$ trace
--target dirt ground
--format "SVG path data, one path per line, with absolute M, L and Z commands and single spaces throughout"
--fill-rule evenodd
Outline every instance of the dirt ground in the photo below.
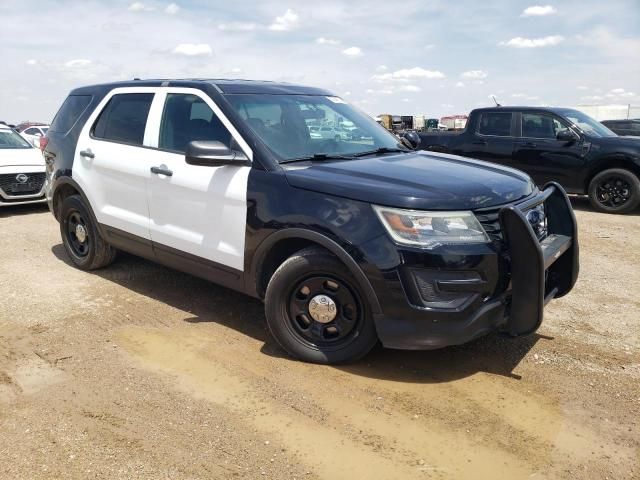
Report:
M 584 200 L 574 201 L 580 226 L 581 276 L 573 293 L 550 304 L 539 334 L 513 341 L 491 335 L 464 346 L 428 352 L 408 352 L 377 349 L 359 363 L 338 368 L 305 364 L 288 358 L 268 335 L 260 302 L 206 282 L 125 254 L 107 269 L 88 274 L 71 267 L 61 244 L 57 223 L 44 207 L 13 207 L 0 210 L 0 479 L 73 478 L 197 479 L 201 478 L 340 479 L 640 479 L 640 213 L 623 217 L 592 212 Z

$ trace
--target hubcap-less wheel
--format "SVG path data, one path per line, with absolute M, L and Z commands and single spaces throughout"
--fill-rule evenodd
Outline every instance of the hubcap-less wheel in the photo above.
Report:
M 357 329 L 356 328 L 361 319 L 362 310 L 357 299 L 350 289 L 347 284 L 337 279 L 323 276 L 313 276 L 302 281 L 291 291 L 289 303 L 289 319 L 294 331 L 299 338 L 314 345 L 323 346 L 336 346 L 348 340 Z
M 624 205 L 628 202 L 631 196 L 631 185 L 623 178 L 615 176 L 611 176 L 605 178 L 600 181 L 596 188 L 596 197 L 598 202 L 604 206 L 618 208 Z
M 84 257 L 89 253 L 90 241 L 87 224 L 82 215 L 79 212 L 75 211 L 69 214 L 67 225 L 67 234 L 68 242 L 74 254 L 80 257 Z

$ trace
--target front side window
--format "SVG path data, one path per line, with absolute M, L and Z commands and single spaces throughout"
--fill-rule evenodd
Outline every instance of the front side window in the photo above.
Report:
M 33 148 L 23 137 L 14 131 L 9 129 L 0 129 L 0 149 L 20 149 Z
M 117 94 L 113 96 L 100 114 L 93 128 L 93 135 L 95 138 L 141 146 L 143 144 L 145 128 L 148 115 L 154 94 L 152 93 L 130 93 L 128 94 Z
M 617 135 L 606 127 L 606 126 L 585 114 L 577 110 L 569 109 L 558 109 L 557 112 L 562 116 L 578 127 L 582 132 L 595 137 L 615 137 Z
M 344 156 L 355 155 L 382 148 L 397 149 L 399 141 L 371 118 L 337 97 L 313 95 L 265 94 L 230 94 L 225 96 L 234 109 L 258 138 L 262 140 L 279 161 L 285 161 L 313 157 L 317 155 L 337 155 Z
M 511 123 L 513 114 L 509 112 L 489 112 L 481 115 L 478 133 L 482 135 L 493 136 L 504 136 L 506 137 L 511 136 Z
M 550 139 L 556 139 L 559 131 L 567 129 L 568 127 L 556 119 L 548 115 L 533 113 L 522 113 L 522 133 L 523 137 L 531 138 Z
M 230 148 L 232 135 L 203 99 L 194 94 L 168 94 L 163 112 L 160 129 L 159 148 L 177 152 L 184 153 L 188 144 L 192 141 L 218 141 Z

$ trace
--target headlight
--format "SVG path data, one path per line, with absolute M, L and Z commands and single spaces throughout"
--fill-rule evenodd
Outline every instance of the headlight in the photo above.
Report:
M 486 243 L 490 241 L 486 233 L 473 213 L 468 211 L 457 211 L 449 212 L 405 210 L 378 206 L 374 206 L 375 211 L 389 233 L 396 242 L 401 244 L 431 248 L 441 244 L 480 243 Z

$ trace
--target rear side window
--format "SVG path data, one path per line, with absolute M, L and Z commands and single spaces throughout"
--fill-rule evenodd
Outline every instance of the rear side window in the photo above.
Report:
M 133 93 L 129 94 L 118 94 L 113 96 L 109 101 L 100 114 L 93 128 L 93 136 L 96 138 L 135 145 L 142 145 L 143 141 L 147 118 L 154 95 L 153 93 Z
M 91 95 L 70 95 L 64 102 L 55 117 L 49 129 L 53 132 L 67 132 L 71 129 L 90 103 L 91 99 Z
M 492 112 L 490 113 L 484 113 L 481 115 L 480 124 L 478 131 L 479 134 L 493 136 L 511 136 L 511 129 L 512 113 L 508 112 Z

